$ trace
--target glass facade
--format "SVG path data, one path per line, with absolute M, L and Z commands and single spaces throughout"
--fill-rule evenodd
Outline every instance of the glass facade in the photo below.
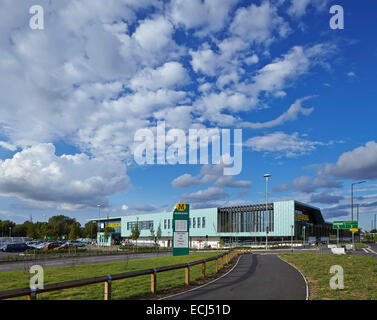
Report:
M 267 227 L 269 228 L 269 232 L 274 232 L 274 216 L 273 203 L 269 204 L 266 212 L 266 205 L 255 205 L 235 207 L 223 208 L 218 208 L 218 232 L 229 232 L 233 233 L 246 232 L 265 232 Z

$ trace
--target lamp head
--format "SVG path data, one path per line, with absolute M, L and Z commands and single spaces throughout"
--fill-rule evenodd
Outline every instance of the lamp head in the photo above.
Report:
M 265 174 L 264 177 L 267 178 L 272 176 L 269 174 Z

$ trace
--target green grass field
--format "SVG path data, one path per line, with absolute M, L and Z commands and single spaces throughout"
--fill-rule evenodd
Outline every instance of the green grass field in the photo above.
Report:
M 105 275 L 152 268 L 189 262 L 198 260 L 218 255 L 220 253 L 210 252 L 208 253 L 200 253 L 187 256 L 173 256 L 133 260 L 118 262 L 50 268 L 44 269 L 44 283 L 47 284 L 87 278 Z M 37 295 L 37 299 L 56 300 L 102 300 L 104 295 L 104 284 L 96 284 L 86 286 L 52 292 Z M 112 299 L 133 299 L 145 294 L 150 293 L 150 275 L 121 280 L 113 281 L 112 286 Z M 5 272 L 0 273 L 0 291 L 28 287 L 29 285 L 29 271 L 20 270 L 19 271 Z M 183 269 L 157 273 L 157 291 L 183 285 L 185 273 Z M 190 281 L 201 278 L 201 265 L 190 267 Z M 215 261 L 206 263 L 206 275 L 214 274 Z M 17 299 L 26 299 L 26 297 L 21 297 Z
M 377 259 L 369 257 L 344 255 L 321 254 L 313 253 L 294 253 L 292 254 L 280 254 L 279 256 L 284 260 L 296 266 L 303 274 L 306 278 L 308 282 L 310 293 L 309 300 L 353 300 L 357 299 L 366 300 L 377 300 Z M 330 267 L 333 265 L 340 265 L 344 271 L 344 290 L 334 290 L 330 288 L 330 279 L 335 275 L 330 273 Z

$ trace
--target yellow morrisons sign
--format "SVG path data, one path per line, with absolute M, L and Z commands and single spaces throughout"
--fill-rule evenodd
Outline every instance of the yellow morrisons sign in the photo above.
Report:
M 186 204 L 182 203 L 178 203 L 176 206 L 176 209 L 181 212 L 186 211 Z
M 300 214 L 295 213 L 295 218 L 296 220 L 300 220 L 309 221 L 309 217 L 308 215 Z
M 121 227 L 121 223 L 109 223 L 107 226 L 112 228 L 117 227 Z

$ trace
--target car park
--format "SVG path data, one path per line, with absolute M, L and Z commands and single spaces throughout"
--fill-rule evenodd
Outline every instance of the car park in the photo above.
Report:
M 2 247 L 1 250 L 4 252 L 23 252 L 30 249 L 32 247 L 30 247 L 25 243 L 10 243 L 12 244 L 7 244 Z

